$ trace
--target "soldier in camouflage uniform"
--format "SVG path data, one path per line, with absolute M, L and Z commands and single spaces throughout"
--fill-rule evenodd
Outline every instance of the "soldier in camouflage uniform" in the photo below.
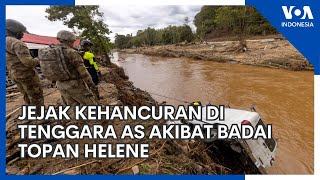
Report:
M 80 78 L 63 81 L 57 81 L 57 87 L 60 92 L 64 102 L 67 105 L 97 105 L 98 103 L 97 97 L 93 94 L 98 91 L 97 88 L 93 82 L 90 75 L 86 69 L 83 62 L 82 58 L 77 51 L 73 49 L 73 45 L 76 38 L 74 34 L 68 31 L 63 30 L 58 32 L 57 38 L 61 43 L 65 59 L 65 63 L 68 65 L 68 69 L 72 75 L 79 77 Z
M 19 90 L 24 96 L 24 100 L 26 104 L 30 105 L 34 105 L 38 107 L 44 105 L 44 100 L 42 87 L 38 73 L 34 69 L 39 63 L 38 58 L 33 58 L 30 54 L 30 52 L 26 45 L 21 40 L 25 31 L 26 33 L 26 27 L 18 21 L 10 19 L 6 19 L 6 65 L 9 71 L 9 75 L 10 79 L 14 81 L 17 86 Z

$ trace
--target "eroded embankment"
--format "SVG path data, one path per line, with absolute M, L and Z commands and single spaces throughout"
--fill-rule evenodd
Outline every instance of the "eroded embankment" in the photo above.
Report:
M 52 139 L 34 140 L 20 139 L 18 130 L 16 128 L 16 124 L 27 124 L 27 121 L 17 121 L 16 118 L 20 111 L 16 111 L 7 117 L 6 130 L 6 162 L 7 166 L 6 171 L 7 174 L 131 174 L 135 173 L 144 174 L 227 174 L 250 173 L 256 173 L 250 165 L 229 148 L 225 147 L 223 143 L 207 145 L 200 141 L 154 140 L 132 140 L 128 139 L 122 140 L 96 140 L 89 139 L 77 140 L 58 140 Z M 69 143 L 77 143 L 81 146 L 85 143 L 91 144 L 96 143 L 125 143 L 150 143 L 150 159 L 86 159 L 82 158 L 78 159 L 54 159 L 50 158 L 42 159 L 33 159 L 29 158 L 23 159 L 19 159 L 20 151 L 17 147 L 17 143 L 38 143 L 36 144 L 50 143 L 51 145 Z M 125 74 L 122 68 L 112 65 L 112 67 L 106 68 L 102 68 L 103 79 L 99 87 L 100 93 L 103 97 L 101 105 L 127 105 L 131 106 L 152 105 L 157 105 L 157 102 L 146 92 L 134 87 Z M 61 104 L 60 95 L 53 85 L 50 89 L 45 88 L 45 105 L 57 105 Z M 142 121 L 98 121 L 94 123 L 104 125 L 113 124 L 117 133 L 128 123 L 132 126 Z M 7 99 L 7 107 L 11 107 L 6 111 L 9 113 L 16 107 L 23 103 L 21 94 L 16 96 L 12 96 Z M 147 131 L 156 123 L 160 125 L 165 122 L 143 121 L 143 123 Z M 55 121 L 33 121 L 32 124 L 36 124 L 53 125 L 59 123 Z
M 205 60 L 229 63 L 235 63 L 258 66 L 277 68 L 282 68 L 292 70 L 313 70 L 312 66 L 287 40 L 275 39 L 265 39 L 261 40 L 247 40 L 247 51 L 243 52 L 239 52 L 238 43 L 237 41 L 229 41 L 200 43 L 186 44 L 166 45 L 119 50 L 120 52 L 131 53 L 135 53 L 154 56 L 169 57 L 180 57 L 191 58 L 197 60 Z

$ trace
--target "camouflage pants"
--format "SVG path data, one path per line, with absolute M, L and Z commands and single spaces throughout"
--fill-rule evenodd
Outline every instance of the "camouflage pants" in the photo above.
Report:
M 98 103 L 94 95 L 88 87 L 83 80 L 68 80 L 70 81 L 66 81 L 60 82 L 62 81 L 57 81 L 57 87 L 61 94 L 62 100 L 65 105 L 73 106 L 82 105 L 98 105 Z M 70 118 L 74 120 L 75 119 L 74 115 L 74 111 L 72 108 L 72 110 L 68 112 Z M 78 127 L 83 127 L 83 126 L 85 122 L 82 120 L 78 121 Z M 62 123 L 65 125 L 64 121 Z
M 37 73 L 35 73 L 35 75 L 31 77 L 23 78 L 15 78 L 14 75 L 10 75 L 12 76 L 10 77 L 16 84 L 19 91 L 23 94 L 25 103 L 28 105 L 34 105 L 38 107 L 44 105 L 44 99 L 42 85 L 40 81 L 40 79 Z
M 74 106 L 79 105 L 98 105 L 98 103 L 94 95 L 88 87 L 83 80 L 70 80 L 68 81 L 57 81 L 57 87 L 61 94 L 63 100 L 66 105 Z

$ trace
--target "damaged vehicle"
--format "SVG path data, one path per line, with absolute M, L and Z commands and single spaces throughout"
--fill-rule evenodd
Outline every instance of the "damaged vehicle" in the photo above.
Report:
M 212 138 L 204 140 L 205 142 L 210 144 L 215 143 L 218 141 L 222 141 L 226 144 L 234 151 L 242 156 L 246 164 L 250 163 L 256 170 L 258 172 L 262 174 L 266 174 L 266 168 L 271 167 L 274 162 L 278 144 L 276 140 L 273 137 L 269 139 L 264 139 L 260 137 L 256 139 L 228 139 L 218 140 L 218 128 L 215 128 L 210 132 Z M 214 125 L 216 127 L 220 124 L 225 125 L 229 127 L 233 124 L 237 124 L 239 127 L 243 124 L 247 124 L 253 126 L 251 127 L 257 128 L 257 126 L 261 126 L 265 129 L 267 128 L 260 116 L 257 112 L 235 109 L 229 108 L 225 108 L 225 121 L 216 121 L 206 120 L 205 114 L 202 118 L 202 120 L 198 120 L 184 121 L 181 123 L 187 124 L 191 126 L 199 125 L 203 127 L 203 125 L 208 124 Z M 203 111 L 205 108 L 203 106 Z

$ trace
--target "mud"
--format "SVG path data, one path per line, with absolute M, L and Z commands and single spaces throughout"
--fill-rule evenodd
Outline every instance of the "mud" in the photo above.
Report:
M 291 71 L 284 69 L 277 69 L 236 64 L 220 63 L 212 61 L 198 61 L 186 58 L 168 58 L 164 57 L 148 56 L 140 54 L 126 54 L 114 52 L 113 62 L 124 68 L 126 72 L 135 86 L 147 91 L 159 102 L 165 101 L 176 106 L 189 102 L 200 101 L 204 104 L 208 103 L 229 105 L 230 107 L 238 109 L 250 110 L 251 105 L 255 104 L 255 109 L 261 116 L 265 123 L 273 125 L 273 136 L 278 139 L 279 146 L 273 166 L 267 169 L 270 174 L 314 174 L 314 116 L 314 75 L 312 71 Z M 118 59 L 125 59 L 119 62 Z
M 226 63 L 241 64 L 274 68 L 280 68 L 292 70 L 313 70 L 313 66 L 291 45 L 289 41 L 278 38 L 275 39 L 247 40 L 247 51 L 242 53 L 238 51 L 238 41 L 232 41 L 209 42 L 201 43 L 182 44 L 170 45 L 162 45 L 150 47 L 144 47 L 120 50 L 120 52 L 166 57 L 183 57 L 198 60 L 216 61 Z
M 89 143 L 89 144 L 101 142 L 103 140 L 91 140 L 87 139 L 79 140 L 56 140 L 52 139 L 44 140 L 20 140 L 19 133 L 16 128 L 17 124 L 30 123 L 26 121 L 17 121 L 16 118 L 20 112 L 18 111 L 7 118 L 6 129 L 6 173 L 9 174 L 133 174 L 133 168 L 140 174 L 227 174 L 258 173 L 248 163 L 244 163 L 239 160 L 235 160 L 236 156 L 232 156 L 227 148 L 218 148 L 218 145 L 207 145 L 200 141 L 160 141 L 155 140 L 151 141 L 146 139 L 142 140 L 134 140 L 126 139 L 121 141 L 127 143 L 150 143 L 150 159 L 144 159 L 54 159 L 50 158 L 42 159 L 33 159 L 29 158 L 23 159 L 19 159 L 20 151 L 17 147 L 17 143 L 35 143 L 40 144 L 45 143 L 49 143 L 53 145 L 60 143 L 76 143 L 80 144 Z M 99 86 L 100 93 L 103 97 L 101 105 L 128 105 L 132 106 L 151 105 L 159 104 L 146 92 L 134 87 L 122 69 L 113 64 L 110 68 L 101 68 L 103 79 Z M 61 105 L 60 95 L 54 86 L 50 88 L 45 88 L 45 105 Z M 7 99 L 7 114 L 11 113 L 15 109 L 23 104 L 22 95 Z M 103 125 L 112 123 L 118 133 L 127 122 L 134 126 L 137 122 L 133 121 L 99 121 Z M 32 124 L 48 124 L 52 125 L 58 123 L 54 121 L 33 121 Z M 144 124 L 147 130 L 155 123 L 162 124 L 164 122 L 157 122 L 147 121 Z M 110 140 L 106 143 L 118 143 L 120 141 Z

